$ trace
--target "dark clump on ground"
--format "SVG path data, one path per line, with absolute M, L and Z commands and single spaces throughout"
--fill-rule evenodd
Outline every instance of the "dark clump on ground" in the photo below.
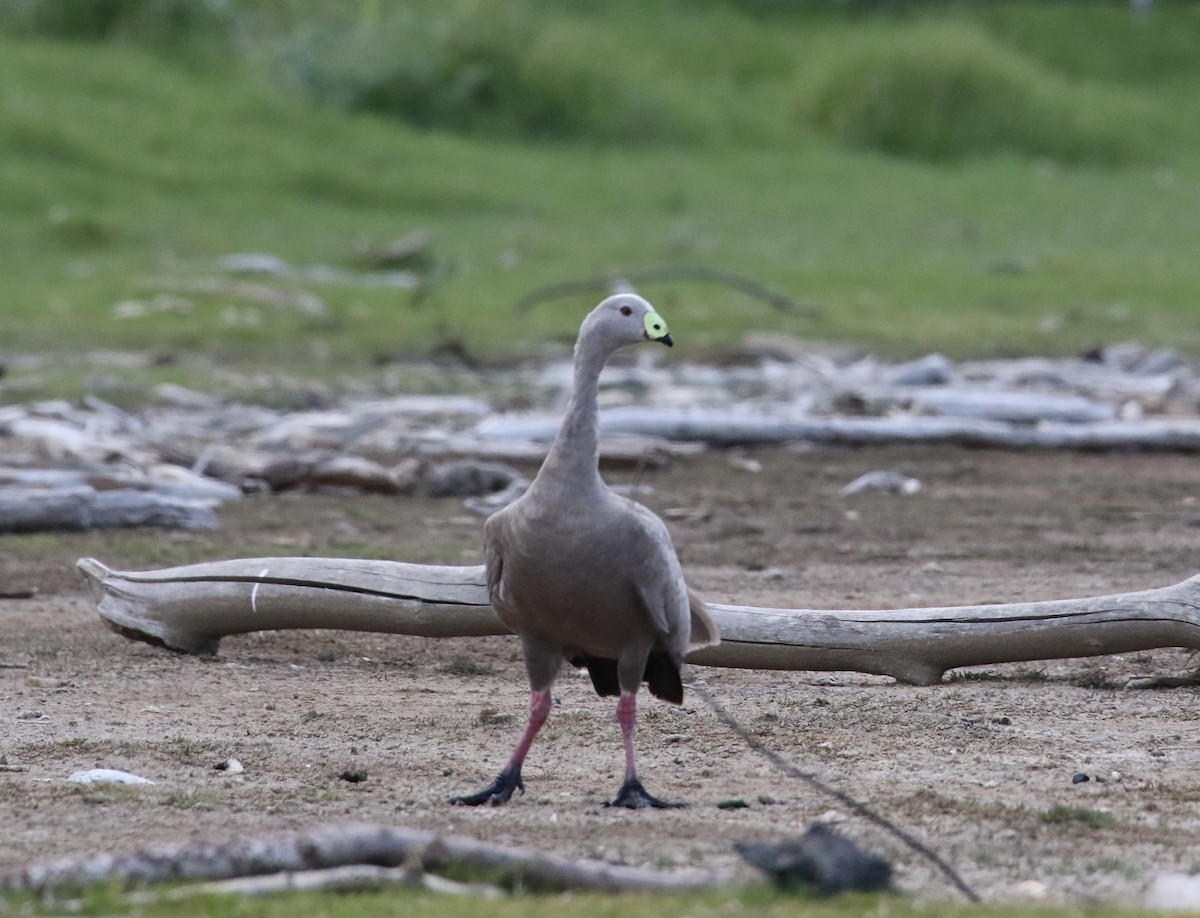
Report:
M 826 895 L 850 891 L 875 891 L 887 888 L 891 877 L 891 867 L 884 859 L 861 850 L 854 842 L 822 824 L 813 824 L 803 836 L 784 839 L 778 843 L 734 842 L 733 849 L 746 861 L 766 873 L 778 887 L 788 890 L 815 889 L 819 894 Z

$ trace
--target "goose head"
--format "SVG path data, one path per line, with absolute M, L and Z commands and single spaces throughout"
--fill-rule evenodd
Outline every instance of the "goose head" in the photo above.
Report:
M 610 353 L 623 346 L 645 340 L 655 341 L 670 346 L 674 345 L 666 323 L 646 300 L 636 294 L 622 293 L 606 298 L 587 316 L 581 328 L 578 346 L 583 345 Z

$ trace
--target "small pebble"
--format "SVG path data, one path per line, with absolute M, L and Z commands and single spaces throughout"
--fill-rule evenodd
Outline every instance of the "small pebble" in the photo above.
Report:
M 841 812 L 832 808 L 820 814 L 814 821 L 818 823 L 831 825 L 844 822 L 847 817 Z
M 873 490 L 879 490 L 894 494 L 913 495 L 921 490 L 922 484 L 919 480 L 891 470 L 874 470 L 863 475 L 851 482 L 841 489 L 841 495 L 850 496 Z
M 735 809 L 748 808 L 749 804 L 744 799 L 729 799 L 727 800 L 719 801 L 716 805 L 719 809 L 728 810 Z
M 1081 772 L 1073 775 L 1071 779 L 1072 784 L 1078 784 L 1088 782 L 1091 780 L 1087 774 Z
M 366 769 L 347 769 L 339 775 L 341 780 L 351 783 L 360 783 L 367 780 L 368 775 Z
M 735 456 L 729 458 L 729 464 L 736 469 L 752 473 L 758 473 L 762 471 L 762 463 L 756 459 L 744 456 Z
M 1048 889 L 1045 883 L 1037 880 L 1030 879 L 1019 882 L 1015 887 L 1015 891 L 1020 895 L 1032 899 L 1042 899 L 1046 897 Z
M 671 734 L 665 734 L 662 738 L 663 742 L 667 744 L 678 743 L 684 743 L 691 742 L 693 738 L 691 735 L 684 733 L 673 733 Z

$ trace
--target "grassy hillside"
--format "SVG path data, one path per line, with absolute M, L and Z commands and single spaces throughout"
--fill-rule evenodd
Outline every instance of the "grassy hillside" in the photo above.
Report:
M 569 278 L 671 263 L 734 269 L 820 309 L 815 315 L 785 315 L 720 288 L 681 283 L 646 287 L 690 349 L 736 341 L 748 327 L 857 342 L 898 354 L 1065 351 L 1124 337 L 1200 350 L 1200 258 L 1200 55 L 1200 8 L 1164 3 L 1137 22 L 1123 4 L 900 4 L 882 8 L 818 2 L 498 3 L 320 4 L 305 0 L 62 2 L 20 0 L 0 13 L 0 352 L 110 347 L 204 354 L 235 363 L 365 367 L 377 354 L 423 350 L 449 336 L 486 355 L 520 351 L 542 338 L 570 336 L 591 294 L 550 301 L 519 317 L 511 307 L 528 290 Z M 296 266 L 352 269 L 355 250 L 420 229 L 433 240 L 419 292 L 307 279 L 222 277 L 216 261 L 233 252 L 270 253 Z M 325 313 L 263 303 L 238 282 L 319 295 Z

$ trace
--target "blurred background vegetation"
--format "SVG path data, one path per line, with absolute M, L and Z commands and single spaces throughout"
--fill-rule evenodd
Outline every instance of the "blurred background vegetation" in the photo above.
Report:
M 529 290 L 568 279 L 667 265 L 718 267 L 749 276 L 807 306 L 791 315 L 716 286 L 679 282 L 645 286 L 692 355 L 737 344 L 749 328 L 857 343 L 899 356 L 941 350 L 956 356 L 1072 352 L 1119 338 L 1200 350 L 1200 4 L 1160 1 L 1140 14 L 1123 2 L 1001 2 L 997 0 L 572 0 L 5 0 L 0 22 L 0 357 L 31 351 L 70 354 L 91 348 L 152 349 L 173 364 L 192 355 L 237 366 L 285 365 L 317 374 L 368 368 L 391 356 L 448 347 L 487 359 L 526 353 L 547 339 L 568 340 L 599 291 L 550 300 L 520 315 L 513 306 Z M 226 255 L 271 255 L 258 274 L 231 272 Z M 405 235 L 417 243 L 386 265 L 369 254 Z M 411 272 L 412 287 L 388 286 L 383 267 Z

